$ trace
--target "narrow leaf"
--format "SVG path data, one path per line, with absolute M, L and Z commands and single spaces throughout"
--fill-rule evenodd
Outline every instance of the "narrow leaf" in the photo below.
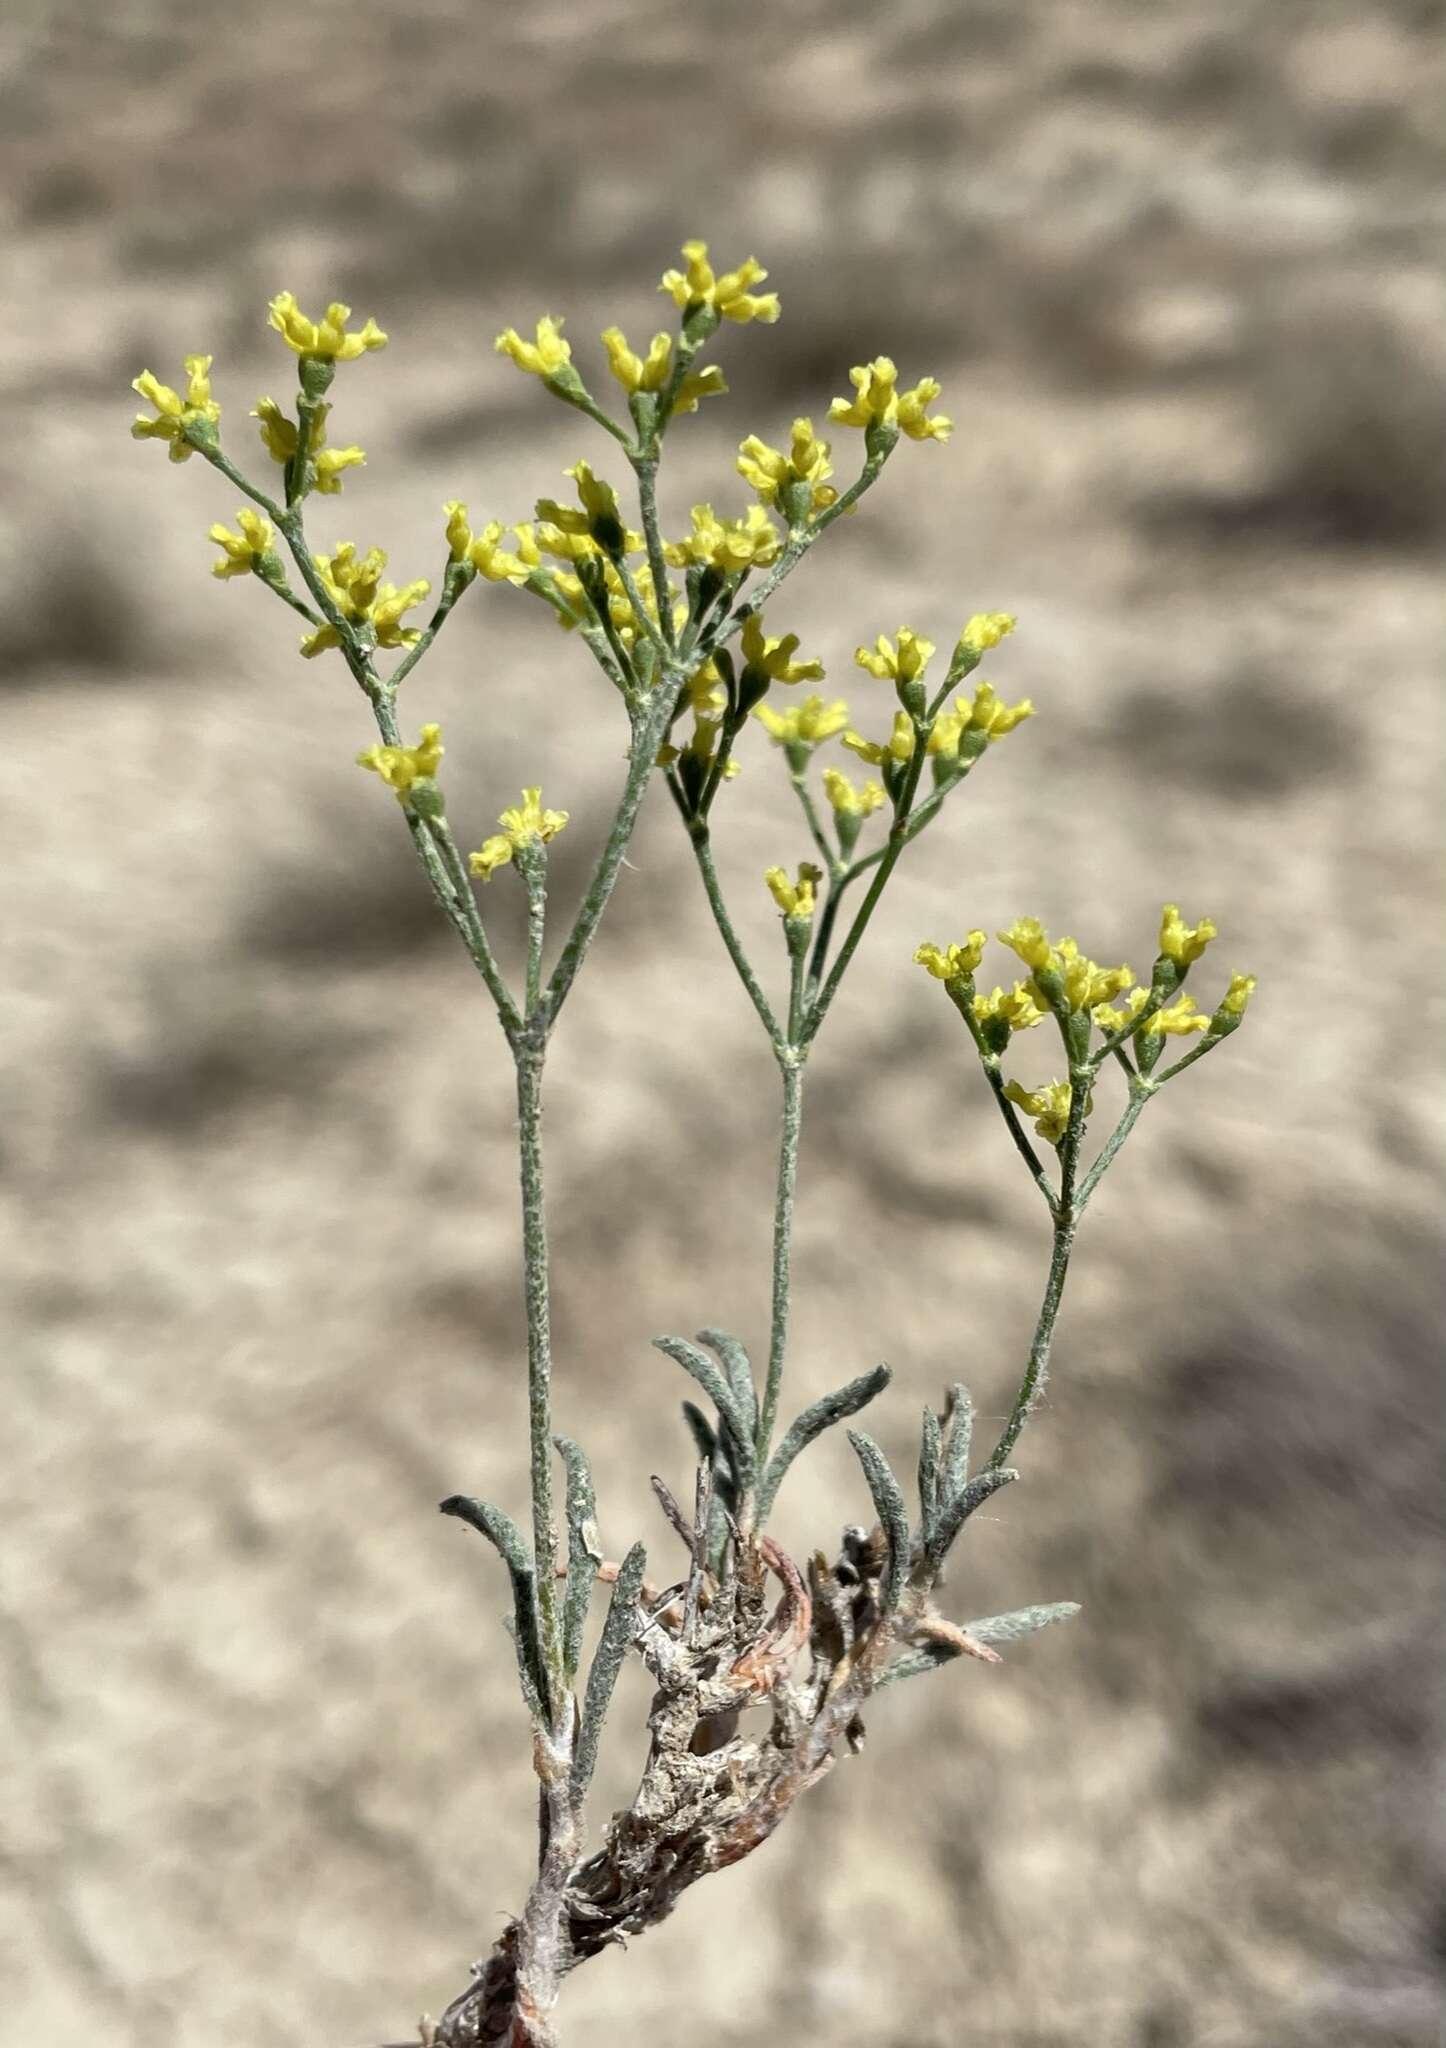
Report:
M 892 1375 L 889 1366 L 880 1364 L 867 1373 L 822 1397 L 799 1415 L 784 1436 L 770 1460 L 760 1489 L 759 1512 L 761 1522 L 770 1509 L 788 1469 L 798 1456 L 830 1426 L 858 1412 L 889 1384 Z
M 996 1492 L 1019 1476 L 1016 1468 L 988 1468 L 970 1481 L 952 1501 L 946 1500 L 939 1510 L 935 1526 L 926 1544 L 925 1559 L 932 1574 L 938 1573 L 966 1520 Z
M 440 1512 L 467 1522 L 493 1544 L 506 1564 L 512 1584 L 515 1617 L 514 1638 L 523 1690 L 529 1706 L 538 1717 L 546 1720 L 549 1689 L 541 1643 L 534 1571 L 520 1530 L 504 1512 L 475 1498 L 455 1495 L 440 1503 Z
M 685 1400 L 682 1404 L 682 1414 L 692 1436 L 700 1459 L 711 1463 L 718 1449 L 717 1435 L 712 1425 L 703 1413 L 693 1402 Z
M 663 1336 L 653 1339 L 655 1346 L 692 1376 L 712 1400 L 724 1425 L 738 1483 L 745 1487 L 752 1484 L 755 1468 L 752 1436 L 744 1411 L 737 1401 L 726 1373 L 716 1362 L 694 1344 L 678 1338 Z
M 921 1516 L 921 1539 L 926 1545 L 932 1530 L 937 1508 L 942 1446 L 942 1430 L 939 1416 L 927 1406 L 923 1413 L 918 1472 L 918 1486 Z
M 552 1440 L 567 1469 L 566 1514 L 568 1529 L 568 1569 L 563 1609 L 563 1650 L 565 1671 L 569 1684 L 576 1674 L 593 1583 L 602 1555 L 597 1529 L 595 1493 L 588 1460 L 575 1440 L 559 1435 Z
M 884 1612 L 892 1612 L 902 1592 L 909 1567 L 910 1531 L 903 1495 L 882 1451 L 866 1433 L 850 1430 L 848 1438 L 863 1468 L 889 1547 L 889 1562 L 882 1586 Z
M 697 1333 L 697 1340 L 715 1352 L 725 1367 L 736 1401 L 747 1424 L 750 1436 L 756 1435 L 758 1420 L 758 1401 L 749 1354 L 740 1340 L 714 1328 L 707 1328 Z
M 571 1789 L 574 1803 L 580 1805 L 592 1777 L 601 1734 L 617 1676 L 637 1629 L 639 1598 L 646 1561 L 644 1545 L 635 1543 L 621 1564 L 599 1644 L 589 1672 L 573 1763 Z
M 1079 1602 L 1062 1602 L 1032 1606 L 966 1623 L 966 1632 L 984 1643 L 1010 1642 L 1019 1639 L 1056 1622 L 1071 1618 L 1081 1611 Z
M 939 1495 L 941 1501 L 951 1501 L 961 1493 L 967 1481 L 972 1432 L 973 1406 L 968 1389 L 961 1383 L 956 1383 L 948 1390 L 944 1415 L 944 1442 Z

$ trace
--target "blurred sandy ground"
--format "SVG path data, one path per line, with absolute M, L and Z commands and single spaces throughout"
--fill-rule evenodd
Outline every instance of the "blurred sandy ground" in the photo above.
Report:
M 1144 966 L 1163 895 L 1220 921 L 1219 964 L 1264 978 L 1247 1030 L 1147 1118 L 1090 1225 L 1026 1472 L 954 1574 L 960 1615 L 1074 1595 L 1087 1612 L 990 1671 L 956 1669 L 880 1702 L 868 1749 L 759 1860 L 694 1892 L 670 1925 L 572 1980 L 568 2036 L 577 2043 L 1412 2048 L 1434 2039 L 1443 1951 L 1437 1662 L 1440 1305 L 1434 1263 L 1443 485 L 1443 22 L 1437 5 L 673 5 L 25 5 L 0 30 L 8 288 L 0 447 L 8 569 L 4 1189 L 8 1287 L 2 1967 L 7 2042 L 362 2047 L 444 2002 L 526 1884 L 530 1783 L 492 1561 L 433 1506 L 458 1486 L 521 1508 L 519 1324 L 506 1060 L 377 787 L 349 765 L 367 724 L 337 665 L 302 666 L 288 614 L 207 575 L 206 524 L 235 510 L 211 472 L 128 441 L 130 376 L 208 347 L 237 451 L 257 392 L 285 389 L 290 362 L 263 323 L 269 293 L 347 297 L 394 339 L 340 382 L 338 428 L 372 457 L 317 532 L 387 543 L 402 577 L 437 570 L 441 500 L 518 518 L 586 438 L 490 349 L 499 326 L 564 312 L 582 353 L 609 318 L 651 332 L 656 277 L 690 231 L 771 264 L 784 322 L 724 337 L 736 398 L 680 429 L 668 516 L 730 483 L 736 439 L 813 412 L 876 350 L 944 377 L 955 441 L 902 452 L 869 507 L 790 588 L 779 616 L 848 688 L 852 646 L 906 617 L 947 643 L 969 610 L 1008 605 L 1024 622 L 990 673 L 1040 706 L 914 860 L 814 1064 L 793 1388 L 799 1401 L 887 1354 L 899 1376 L 877 1428 L 907 1458 L 920 1402 L 961 1371 L 989 1413 L 1011 1384 L 1043 1267 L 1039 1217 L 913 943 L 1030 910 Z M 686 1475 L 675 1385 L 645 1339 L 712 1320 L 763 1337 L 772 1078 L 660 794 L 557 1049 L 550 1125 L 562 1416 L 598 1459 L 608 1543 L 665 1543 L 645 1475 Z M 409 722 L 444 721 L 453 809 L 477 836 L 525 777 L 573 810 L 557 893 L 579 885 L 620 765 L 618 726 L 580 654 L 525 599 L 479 592 L 410 690 Z M 771 938 L 757 869 L 804 852 L 772 759 L 754 750 L 720 831 L 752 931 Z M 819 1455 L 782 1517 L 799 1546 L 862 1512 L 859 1479 L 839 1449 Z M 646 1696 L 634 1678 L 602 1799 L 628 1791 Z

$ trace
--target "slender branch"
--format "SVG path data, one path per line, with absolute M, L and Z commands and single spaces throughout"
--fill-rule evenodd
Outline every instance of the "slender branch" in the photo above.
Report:
M 1082 1214 L 1094 1191 L 1158 1087 L 1158 1082 L 1136 1077 L 1131 1084 L 1130 1099 L 1118 1122 L 1082 1182 L 1075 1204 L 1076 1215 Z
M 656 498 L 657 456 L 633 456 L 633 465 L 637 479 L 641 517 L 662 634 L 670 651 L 676 644 L 670 590 Z
M 282 525 L 287 517 L 284 508 L 254 486 L 219 448 L 192 442 L 211 465 L 224 475 L 245 495 L 262 508 L 277 525 Z
M 529 1020 L 538 1013 L 542 990 L 542 963 L 545 932 L 546 894 L 546 859 L 540 848 L 529 845 L 523 849 L 519 863 L 526 889 L 528 905 L 528 941 L 525 986 L 525 1015 Z
M 744 951 L 724 901 L 713 855 L 708 827 L 705 820 L 688 818 L 680 789 L 674 792 L 683 812 L 711 911 L 730 958 L 777 1053 L 782 1054 L 786 1041 L 776 1017 Z
M 819 855 L 831 884 L 841 880 L 847 872 L 840 860 L 837 849 L 830 844 L 824 831 L 812 793 L 809 789 L 803 771 L 790 771 L 790 783 L 798 798 L 816 850 Z
M 1056 1218 L 1049 1270 L 1044 1294 L 1030 1348 L 1026 1369 L 1004 1430 L 989 1459 L 987 1470 L 996 1470 L 1003 1467 L 1041 1395 L 1046 1381 L 1050 1348 L 1067 1275 L 1074 1236 L 1074 1223 Z

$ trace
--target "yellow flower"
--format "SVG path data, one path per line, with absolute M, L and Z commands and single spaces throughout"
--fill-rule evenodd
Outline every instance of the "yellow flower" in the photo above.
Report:
M 825 481 L 833 474 L 829 444 L 817 438 L 811 420 L 801 418 L 794 420 L 789 451 L 785 454 L 752 434 L 741 443 L 736 467 L 765 505 L 777 505 L 782 488 L 792 485 L 810 486 L 810 511 L 817 513 L 837 501 L 838 491 Z
M 672 407 L 673 414 L 697 412 L 700 399 L 709 396 L 726 394 L 728 389 L 722 369 L 711 364 L 701 369 L 687 372 L 681 380 Z
M 666 384 L 671 370 L 672 338 L 662 331 L 653 337 L 647 357 L 643 360 L 633 352 L 620 328 L 613 325 L 602 333 L 601 338 L 608 355 L 611 373 L 630 396 L 640 391 L 657 392 Z
M 1063 938 L 1054 946 L 1039 920 L 1024 917 L 996 935 L 1034 971 L 1028 990 L 1041 1007 L 1053 1007 L 1054 998 L 1061 997 L 1071 1012 L 1097 1008 L 1131 985 L 1135 977 L 1128 965 L 1105 969 L 1081 953 L 1073 938 Z
M 443 508 L 447 515 L 446 535 L 452 560 L 467 564 L 488 580 L 524 584 L 538 562 L 525 560 L 522 555 L 508 553 L 499 546 L 504 530 L 500 522 L 490 522 L 478 533 L 474 534 L 468 522 L 466 507 L 461 501 L 448 501 Z M 535 544 L 531 552 L 536 556 Z
M 935 651 L 935 644 L 904 626 L 898 630 L 897 647 L 881 634 L 873 650 L 860 646 L 855 653 L 855 663 L 879 679 L 907 683 L 920 676 Z
M 848 717 L 847 705 L 842 699 L 828 704 L 820 695 L 810 694 L 802 704 L 780 712 L 763 703 L 757 706 L 754 713 L 776 743 L 782 746 L 798 743 L 816 745 L 845 729 Z
M 321 322 L 314 322 L 301 313 L 291 292 L 282 292 L 270 302 L 269 324 L 279 332 L 289 347 L 302 356 L 334 361 L 352 361 L 368 351 L 379 349 L 386 344 L 387 336 L 370 317 L 361 330 L 349 333 L 344 330 L 352 309 L 339 302 L 330 303 Z
M 913 723 L 907 712 L 901 709 L 895 715 L 891 735 L 887 741 L 880 743 L 868 741 L 851 729 L 843 734 L 842 744 L 870 765 L 883 765 L 888 762 L 905 763 L 912 758 L 915 737 Z
M 1093 1007 L 1091 1013 L 1093 1020 L 1100 1030 L 1108 1035 L 1113 1035 L 1125 1029 L 1135 1020 L 1150 997 L 1150 989 L 1137 986 L 1129 990 L 1124 1010 L 1116 1010 L 1106 1001 Z
M 565 811 L 543 810 L 540 800 L 540 785 L 523 789 L 521 805 L 504 810 L 498 821 L 503 831 L 488 838 L 469 858 L 471 871 L 486 882 L 498 867 L 512 861 L 517 852 L 530 845 L 550 842 L 568 823 L 569 814 Z
M 849 376 L 855 388 L 854 399 L 836 398 L 830 404 L 830 417 L 835 423 L 860 428 L 893 427 L 915 440 L 946 440 L 952 431 L 952 421 L 945 416 L 927 417 L 926 407 L 940 394 L 938 381 L 927 377 L 906 394 L 897 392 L 897 367 L 890 358 L 881 356 L 868 364 L 850 369 Z
M 765 872 L 765 882 L 777 905 L 786 918 L 806 919 L 812 917 L 816 905 L 815 885 L 821 878 L 821 870 L 811 863 L 802 863 L 799 867 L 796 883 L 790 880 L 784 867 L 772 867 Z
M 1018 919 L 1006 929 L 997 933 L 998 939 L 1016 953 L 1026 965 L 1036 970 L 1050 967 L 1052 956 L 1052 949 L 1046 930 L 1038 919 L 1027 917 Z
M 414 783 L 420 779 L 433 777 L 444 752 L 439 724 L 427 724 L 422 727 L 419 742 L 413 747 L 394 745 L 374 745 L 356 757 L 358 764 L 380 776 L 405 805 Z
M 343 542 L 330 557 L 318 556 L 315 561 L 334 605 L 347 625 L 369 629 L 376 645 L 385 648 L 414 645 L 421 637 L 420 629 L 403 627 L 402 616 L 430 593 L 430 583 L 422 579 L 399 588 L 379 581 L 388 559 L 382 550 L 373 548 L 360 558 L 353 543 Z M 308 659 L 340 643 L 340 633 L 329 621 L 301 641 L 301 651 Z
M 827 797 L 835 813 L 842 816 L 860 819 L 871 815 L 888 801 L 881 784 L 873 779 L 856 788 L 846 774 L 836 768 L 828 767 L 823 770 L 823 781 Z
M 685 316 L 704 306 L 710 309 L 716 318 L 726 318 L 740 323 L 755 320 L 771 323 L 780 318 L 780 304 L 776 293 L 753 294 L 750 288 L 769 274 L 752 256 L 746 259 L 736 270 L 717 277 L 707 262 L 708 244 L 694 239 L 681 246 L 686 270 L 671 269 L 664 273 L 659 289 L 669 293 Z
M 746 669 L 761 677 L 786 684 L 822 679 L 824 672 L 823 663 L 816 658 L 796 663 L 792 657 L 799 644 L 798 635 L 790 634 L 780 638 L 765 638 L 761 616 L 755 613 L 749 615 L 743 626 L 740 643 Z
M 209 372 L 213 358 L 208 355 L 189 355 L 183 360 L 188 380 L 185 397 L 160 382 L 148 369 L 133 381 L 132 388 L 156 408 L 156 417 L 137 416 L 131 430 L 133 438 L 159 438 L 169 442 L 169 458 L 176 463 L 188 459 L 195 450 L 186 430 L 201 426 L 213 428 L 220 418 L 221 407 L 212 399 Z
M 976 1019 L 982 1026 L 1002 1022 L 1009 1032 L 1017 1032 L 1032 1028 L 1043 1020 L 1045 1013 L 1035 1002 L 1026 984 L 1018 980 L 1008 992 L 997 986 L 987 995 L 975 995 L 972 1007 Z
M 333 495 L 341 491 L 341 472 L 366 462 L 365 452 L 357 445 L 333 450 L 325 445 L 326 420 L 331 408 L 329 402 L 317 404 L 312 414 L 308 453 L 315 477 L 315 487 L 320 494 Z M 299 432 L 296 422 L 287 417 L 274 399 L 263 396 L 250 416 L 260 421 L 260 437 L 273 459 L 283 467 L 294 458 Z
M 751 505 L 741 520 L 720 521 L 709 504 L 692 507 L 692 534 L 683 540 L 665 544 L 665 559 L 676 568 L 694 563 L 731 573 L 769 565 L 776 559 L 783 541 L 761 506 Z
M 998 697 L 991 685 L 984 681 L 976 689 L 972 704 L 966 707 L 965 700 L 957 700 L 957 708 L 962 715 L 962 729 L 982 732 L 987 743 L 993 744 L 1036 713 L 1031 700 L 1027 698 L 1007 707 Z
M 1220 1007 L 1235 1016 L 1243 1015 L 1257 984 L 1257 976 L 1236 973 L 1232 976 L 1228 991 Z
M 509 327 L 496 337 L 495 351 L 506 353 L 522 369 L 545 379 L 554 378 L 571 363 L 571 346 L 562 336 L 563 321 L 545 314 L 537 322 L 535 343 L 525 342 L 515 328 Z
M 945 982 L 959 981 L 972 976 L 980 963 L 987 935 L 981 930 L 972 930 L 963 944 L 951 944 L 945 952 L 933 943 L 920 944 L 913 957 L 914 962 L 924 967 L 931 976 Z
M 209 530 L 209 538 L 224 550 L 221 556 L 212 566 L 212 574 L 223 580 L 252 573 L 260 559 L 272 551 L 273 530 L 270 522 L 248 506 L 237 512 L 238 533 L 233 533 L 222 524 L 213 524 Z
M 550 499 L 538 499 L 536 510 L 539 518 L 565 535 L 585 539 L 612 554 L 628 550 L 642 542 L 624 530 L 616 490 L 604 480 L 595 476 L 588 462 L 580 460 L 563 471 L 576 482 L 580 504 L 568 507 Z
M 958 649 L 981 657 L 984 652 L 998 646 L 1003 638 L 1015 630 L 1017 622 L 1014 616 L 1003 612 L 975 614 L 968 620 L 957 644 Z
M 1151 1016 L 1145 1027 L 1146 1035 L 1185 1035 L 1206 1029 L 1210 1020 L 1207 1016 L 1197 1013 L 1194 997 L 1185 992 L 1169 1005 L 1161 1008 Z
M 1160 934 L 1160 953 L 1180 967 L 1187 966 L 1200 958 L 1211 940 L 1217 936 L 1217 926 L 1207 918 L 1193 927 L 1185 926 L 1177 905 L 1166 904 L 1163 910 Z
M 1066 1135 L 1073 1093 L 1069 1083 L 1053 1081 L 1044 1088 L 1029 1092 L 1016 1082 L 1007 1082 L 1004 1091 L 1007 1098 L 1037 1120 L 1034 1127 L 1038 1135 L 1057 1146 Z M 1086 1100 L 1085 1114 L 1092 1112 L 1093 1104 L 1091 1097 Z

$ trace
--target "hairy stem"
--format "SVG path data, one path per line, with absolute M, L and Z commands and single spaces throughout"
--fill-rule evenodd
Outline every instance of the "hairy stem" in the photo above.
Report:
M 533 1538 L 542 1657 L 549 1681 L 548 1711 L 554 1720 L 562 1712 L 566 1693 L 556 1594 L 557 1538 L 553 1515 L 552 1468 L 550 1288 L 541 1142 L 542 1084 L 546 1042 L 534 1033 L 516 1046 L 516 1063 L 523 1235 L 524 1297 L 527 1323 L 529 1435 Z
M 786 1043 L 776 1017 L 744 951 L 724 901 L 712 851 L 708 826 L 702 818 L 688 820 L 690 838 L 711 911 L 730 958 L 777 1053 L 781 1057 Z
M 760 1459 L 766 1462 L 777 1417 L 786 1352 L 790 1309 L 792 1235 L 801 1129 L 804 1051 L 792 1045 L 779 1050 L 777 1057 L 782 1081 L 782 1106 L 778 1168 L 773 1226 L 770 1343 L 764 1398 L 759 1421 L 757 1441 Z

